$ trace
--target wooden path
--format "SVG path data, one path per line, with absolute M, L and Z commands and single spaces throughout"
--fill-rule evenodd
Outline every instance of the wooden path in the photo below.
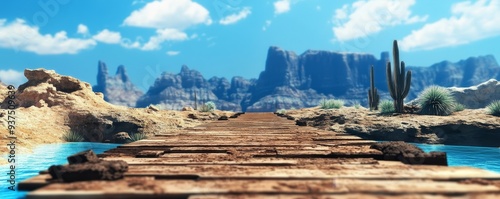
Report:
M 270 113 L 248 113 L 235 118 L 210 123 L 191 128 L 179 133 L 165 133 L 152 138 L 124 145 L 106 152 L 101 157 L 106 160 L 124 160 L 130 165 L 124 179 L 115 181 L 94 181 L 67 183 L 51 183 L 46 180 L 51 177 L 45 172 L 20 184 L 20 189 L 35 190 L 28 194 L 28 198 L 45 199 L 72 198 L 76 196 L 92 198 L 188 198 L 195 199 L 230 198 L 417 198 L 500 198 L 500 175 L 480 169 L 465 167 L 406 165 L 401 162 L 377 160 L 381 158 L 381 152 L 368 148 L 373 141 L 360 139 L 359 137 L 320 130 L 310 127 L 300 127 L 295 125 L 293 121 L 278 117 Z

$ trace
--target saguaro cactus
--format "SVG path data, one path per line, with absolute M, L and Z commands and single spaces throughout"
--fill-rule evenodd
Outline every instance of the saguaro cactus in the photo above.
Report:
M 394 40 L 393 45 L 393 58 L 394 66 L 391 72 L 391 63 L 389 62 L 387 63 L 386 72 L 388 87 L 391 97 L 393 98 L 395 111 L 397 113 L 404 113 L 404 107 L 403 102 L 405 97 L 408 95 L 410 87 L 411 79 L 411 71 L 407 71 L 405 76 L 405 64 L 402 60 L 400 64 L 398 44 L 396 40 Z
M 198 105 L 197 100 L 196 90 L 194 93 L 194 110 L 197 110 L 197 103 Z
M 380 97 L 377 90 L 374 85 L 374 69 L 373 65 L 371 65 L 370 72 L 370 88 L 368 91 L 368 101 L 370 109 L 371 110 L 378 110 L 378 106 Z

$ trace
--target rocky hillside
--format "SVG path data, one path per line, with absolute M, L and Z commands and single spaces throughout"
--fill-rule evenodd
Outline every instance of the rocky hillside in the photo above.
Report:
M 121 105 L 131 107 L 135 107 L 137 101 L 139 97 L 143 95 L 143 92 L 134 85 L 129 79 L 126 73 L 125 67 L 122 65 L 118 66 L 115 76 L 109 76 L 107 67 L 105 63 L 99 60 L 98 65 L 97 85 L 92 88 L 96 92 L 102 92 L 104 95 L 104 99 L 109 102 L 116 105 Z
M 184 65 L 179 74 L 164 73 L 159 77 L 149 89 L 146 94 L 141 97 L 137 102 L 137 107 L 145 107 L 151 104 L 155 104 L 164 105 L 167 109 L 179 110 L 183 107 L 188 106 L 195 107 L 195 94 L 199 106 L 205 102 L 212 101 L 216 104 L 217 109 L 224 110 L 242 111 L 241 101 L 249 95 L 249 89 L 251 85 L 253 85 L 255 80 L 247 80 L 241 77 L 233 77 L 230 82 L 225 78 L 212 77 L 208 80 L 205 79 L 200 72 L 190 69 Z
M 163 104 L 170 109 L 179 109 L 186 105 L 194 106 L 194 96 L 196 92 L 198 102 L 214 101 L 219 109 L 239 111 L 274 111 L 281 108 L 287 109 L 316 106 L 322 99 L 335 98 L 345 99 L 350 104 L 357 101 L 363 105 L 367 106 L 367 92 L 369 85 L 369 66 L 373 65 L 375 69 L 375 84 L 382 98 L 390 99 L 387 90 L 385 70 L 386 64 L 390 60 L 389 53 L 383 52 L 378 60 L 374 55 L 369 54 L 349 53 L 309 50 L 300 55 L 273 46 L 268 49 L 265 69 L 256 80 L 249 80 L 239 77 L 232 78 L 230 82 L 226 79 L 214 77 L 207 80 L 198 71 L 190 70 L 187 66 L 183 66 L 179 74 L 163 73 L 144 95 L 138 99 L 136 107 L 144 107 L 150 104 Z M 491 79 L 500 79 L 500 67 L 493 56 L 472 57 L 455 63 L 445 61 L 426 67 L 407 66 L 407 69 L 412 70 L 412 86 L 407 101 L 415 99 L 423 89 L 433 84 L 448 87 L 465 87 L 477 85 Z M 112 102 L 112 97 L 108 96 L 108 101 Z

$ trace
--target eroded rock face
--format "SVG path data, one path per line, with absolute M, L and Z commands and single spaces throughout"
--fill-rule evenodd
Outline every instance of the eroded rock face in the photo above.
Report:
M 378 150 L 382 152 L 384 156 L 384 160 L 398 160 L 406 164 L 419 165 L 441 165 L 448 166 L 446 153 L 442 152 L 436 152 L 426 153 L 415 145 L 399 141 L 401 142 L 385 142 L 372 144 L 370 148 Z
M 84 102 L 88 105 L 97 105 L 105 103 L 101 95 L 93 92 L 89 83 L 82 82 L 75 78 L 68 76 L 59 75 L 53 70 L 37 69 L 33 70 L 25 69 L 24 74 L 28 80 L 25 84 L 20 85 L 16 94 L 16 103 L 21 107 L 29 107 L 33 106 L 38 107 L 46 107 L 61 106 L 70 107 Z
M 475 86 L 467 87 L 455 87 L 447 88 L 455 98 L 458 102 L 464 105 L 468 108 L 475 109 L 480 108 L 484 108 L 488 105 L 495 100 L 500 100 L 500 81 L 493 79 L 487 81 Z
M 440 144 L 478 146 L 500 147 L 500 134 L 498 133 L 500 128 L 500 118 L 487 114 L 486 109 L 468 109 L 458 112 L 453 113 L 448 116 L 435 116 L 411 114 L 387 115 L 381 115 L 363 108 L 356 109 L 351 107 L 347 107 L 339 109 L 325 110 L 313 108 L 298 110 L 288 110 L 286 114 L 295 118 L 298 125 L 311 126 L 324 129 L 328 129 L 336 133 L 346 133 L 356 135 L 365 139 L 385 141 L 402 141 L 419 143 Z
M 116 133 L 113 137 L 113 142 L 116 143 L 128 143 L 132 141 L 132 140 L 128 133 L 126 132 L 118 132 L 120 133 Z
M 242 109 L 240 103 L 243 98 L 247 96 L 248 90 L 251 84 L 250 80 L 246 80 L 240 77 L 234 77 L 230 84 L 226 78 L 214 77 L 208 80 L 203 77 L 199 71 L 189 69 L 187 66 L 182 66 L 181 72 L 177 74 L 164 73 L 156 79 L 154 85 L 150 87 L 146 94 L 138 100 L 136 106 L 139 107 L 145 107 L 151 104 L 157 104 L 164 105 L 175 110 L 180 110 L 184 107 L 190 106 L 195 108 L 195 94 L 197 99 L 198 107 L 204 103 L 210 101 L 214 102 L 219 110 L 231 110 L 236 111 Z
M 107 67 L 105 63 L 99 60 L 98 65 L 97 85 L 92 89 L 96 92 L 102 92 L 105 100 L 113 104 L 131 107 L 135 107 L 137 101 L 139 97 L 143 95 L 143 92 L 134 85 L 129 79 L 124 66 L 120 65 L 117 69 L 115 76 L 109 76 Z

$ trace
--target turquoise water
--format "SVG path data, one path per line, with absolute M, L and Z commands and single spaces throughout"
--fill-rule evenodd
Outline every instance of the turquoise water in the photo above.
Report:
M 82 142 L 80 143 L 73 143 L 53 144 L 41 145 L 35 149 L 33 154 L 22 155 L 16 156 L 16 183 L 37 175 L 39 171 L 48 169 L 51 164 L 63 164 L 67 163 L 66 157 L 73 154 L 84 150 L 91 149 L 96 153 L 101 153 L 107 150 L 120 146 L 117 144 L 112 144 L 94 143 Z M 415 144 L 427 152 L 434 151 L 440 151 L 447 152 L 448 162 L 450 166 L 468 166 L 480 168 L 500 173 L 500 148 L 443 145 Z M 6 180 L 8 177 L 7 173 L 9 172 L 8 165 L 0 166 L 1 182 L 2 189 L 0 198 L 4 199 L 17 198 L 23 198 L 27 192 L 11 191 L 7 188 L 8 183 Z
M 451 145 L 442 145 L 420 144 L 414 144 L 416 145 L 426 152 L 435 151 L 447 152 L 447 157 L 449 166 L 467 166 L 485 169 L 491 171 L 495 172 L 500 173 L 500 148 L 490 147 L 459 146 Z
M 92 143 L 88 142 L 73 142 L 71 143 L 47 144 L 38 146 L 34 149 L 32 154 L 21 155 L 16 155 L 16 171 L 16 184 L 22 181 L 35 176 L 42 170 L 46 170 L 50 166 L 54 164 L 67 164 L 67 157 L 78 152 L 91 149 L 97 154 L 102 153 L 109 149 L 116 148 L 119 144 Z M 0 165 L 1 192 L 1 199 L 24 198 L 27 192 L 21 191 L 17 191 L 17 186 L 15 191 L 8 190 L 9 182 L 6 181 L 10 176 L 6 174 L 10 172 L 9 165 Z M 7 157 L 5 156 L 1 158 L 7 159 Z

